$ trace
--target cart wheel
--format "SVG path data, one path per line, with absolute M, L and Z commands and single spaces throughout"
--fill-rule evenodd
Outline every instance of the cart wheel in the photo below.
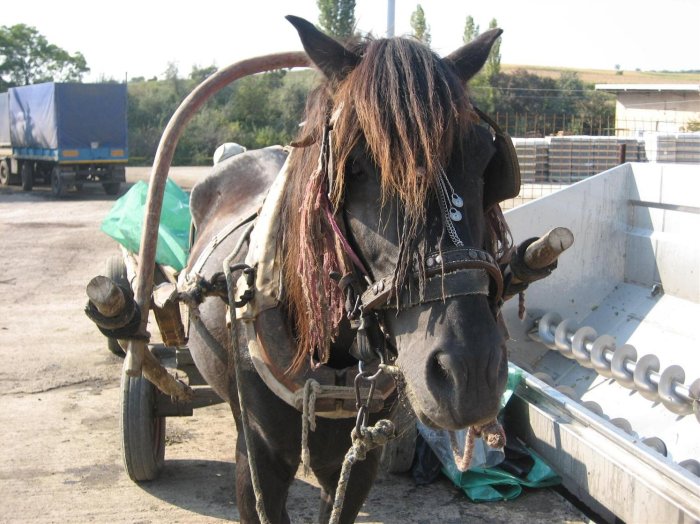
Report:
M 112 255 L 106 262 L 104 275 L 116 283 L 122 286 L 129 286 L 126 266 L 121 255 Z M 125 357 L 125 352 L 120 345 L 117 339 L 107 337 L 107 346 L 110 352 L 120 357 Z
M 396 474 L 410 471 L 414 458 L 416 446 L 417 431 L 415 415 L 410 407 L 402 404 L 397 407 L 398 411 L 394 419 L 397 433 L 397 437 L 389 441 L 383 448 L 381 459 L 381 466 L 384 471 Z
M 122 374 L 121 419 L 122 448 L 125 469 L 130 478 L 136 482 L 152 480 L 158 477 L 164 464 L 166 418 L 157 416 L 155 411 L 156 395 L 155 387 L 143 377 L 129 377 L 124 370 Z

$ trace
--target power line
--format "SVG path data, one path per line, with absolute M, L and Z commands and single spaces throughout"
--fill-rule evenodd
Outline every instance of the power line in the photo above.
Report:
M 593 89 L 573 89 L 551 88 L 535 88 L 513 87 L 491 86 L 471 86 L 471 90 L 478 90 L 497 89 L 503 91 L 520 91 L 543 92 L 572 93 L 589 93 L 600 92 Z

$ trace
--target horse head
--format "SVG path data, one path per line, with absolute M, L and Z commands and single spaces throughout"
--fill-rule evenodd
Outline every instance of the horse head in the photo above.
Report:
M 343 307 L 348 298 L 328 274 L 357 273 L 362 313 L 376 315 L 403 378 L 402 385 L 419 419 L 431 426 L 455 430 L 494 419 L 507 378 L 505 334 L 498 312 L 503 284 L 499 264 L 510 251 L 509 233 L 498 205 L 500 189 L 487 168 L 495 151 L 490 133 L 478 124 L 465 85 L 484 64 L 500 30 L 491 30 L 443 59 L 421 43 L 405 38 L 378 39 L 344 45 L 324 34 L 302 18 L 288 17 L 299 33 L 305 51 L 327 79 L 310 99 L 299 143 L 306 145 L 293 154 L 290 166 L 297 187 L 288 194 L 285 281 L 300 347 L 296 365 L 303 365 L 308 355 L 324 363 L 329 357 L 325 348 L 338 344 L 348 330 Z

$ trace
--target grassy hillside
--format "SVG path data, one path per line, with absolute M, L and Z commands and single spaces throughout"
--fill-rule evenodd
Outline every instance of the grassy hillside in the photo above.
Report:
M 645 71 L 624 71 L 620 74 L 614 70 L 579 70 L 570 68 L 541 66 L 501 64 L 501 72 L 511 73 L 517 70 L 525 70 L 529 73 L 545 77 L 558 78 L 562 72 L 576 72 L 583 82 L 592 84 L 615 83 L 650 83 L 654 84 L 673 83 L 683 83 L 700 84 L 700 73 L 661 72 Z

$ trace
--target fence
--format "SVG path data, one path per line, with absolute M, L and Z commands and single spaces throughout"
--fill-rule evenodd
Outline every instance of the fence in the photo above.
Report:
M 700 132 L 688 133 L 677 133 L 641 131 L 616 135 L 612 118 L 589 119 L 564 115 L 508 115 L 496 114 L 495 118 L 499 125 L 511 135 L 519 160 L 523 184 L 520 196 L 512 201 L 503 203 L 506 209 L 545 195 L 625 162 L 643 162 L 700 163 Z M 597 131 L 586 136 L 571 136 L 560 130 L 578 127 Z M 544 136 L 543 129 L 561 129 L 553 136 Z M 638 122 L 629 126 L 643 128 Z M 667 122 L 663 127 L 669 127 Z
M 511 136 L 527 138 L 543 138 L 549 136 L 604 136 L 639 137 L 646 132 L 680 133 L 685 132 L 700 131 L 700 117 L 694 113 L 681 114 L 677 113 L 666 114 L 660 117 L 617 119 L 612 114 L 591 115 L 514 113 L 495 113 L 493 117 L 500 127 Z
M 583 116 L 564 114 L 551 114 L 547 115 L 526 113 L 496 113 L 494 117 L 499 126 L 511 136 L 533 138 L 560 135 L 615 136 L 615 117 L 610 115 L 600 115 Z

